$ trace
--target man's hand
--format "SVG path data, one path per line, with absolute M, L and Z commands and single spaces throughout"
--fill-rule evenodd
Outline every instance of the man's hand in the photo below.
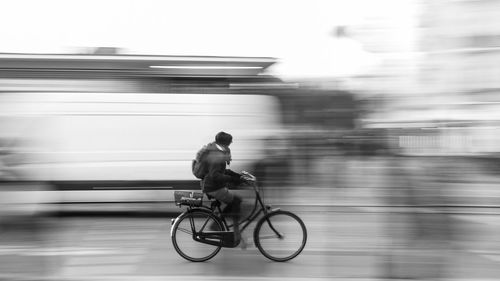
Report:
M 242 171 L 242 174 L 240 178 L 244 181 L 249 182 L 254 182 L 256 181 L 256 177 L 249 173 L 245 171 Z

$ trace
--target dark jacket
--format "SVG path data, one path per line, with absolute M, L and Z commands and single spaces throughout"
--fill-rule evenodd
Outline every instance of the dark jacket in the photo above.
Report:
M 208 173 L 202 181 L 202 188 L 204 192 L 211 192 L 226 187 L 231 184 L 236 185 L 241 184 L 241 175 L 229 169 L 226 169 L 226 165 L 230 163 L 231 157 L 229 148 L 224 151 L 217 147 L 216 143 L 209 143 L 207 149 L 208 151 L 204 159 L 208 170 Z

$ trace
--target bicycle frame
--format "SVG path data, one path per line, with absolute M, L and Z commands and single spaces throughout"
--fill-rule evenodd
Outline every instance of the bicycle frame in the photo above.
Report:
M 191 227 L 193 234 L 193 239 L 198 242 L 218 246 L 231 248 L 239 246 L 234 239 L 234 231 L 203 231 L 207 224 L 208 220 L 204 223 L 199 232 L 196 232 L 193 218 L 191 216 L 190 221 Z M 256 196 L 253 210 L 248 217 L 237 223 L 240 224 L 244 223 L 240 231 L 242 232 L 256 219 L 263 213 L 264 217 L 269 214 L 280 209 L 275 209 L 271 210 L 271 206 L 265 205 L 259 191 L 256 183 L 254 181 L 253 185 Z M 215 213 L 216 208 L 220 214 L 222 214 L 219 203 L 215 208 L 209 208 L 205 206 L 196 208 L 189 208 L 188 212 L 201 209 L 207 212 Z M 219 218 L 225 229 L 229 229 L 232 225 L 229 225 L 224 217 L 220 215 L 215 215 Z M 267 222 L 271 228 L 280 239 L 282 236 L 273 226 L 270 220 L 267 219 Z M 257 212 L 257 204 L 261 205 Z

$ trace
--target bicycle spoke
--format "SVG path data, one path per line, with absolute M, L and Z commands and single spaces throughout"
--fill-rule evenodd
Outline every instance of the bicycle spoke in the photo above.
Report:
M 199 230 L 201 233 L 205 228 L 210 219 L 210 217 L 207 217 L 207 218 Z
M 192 231 L 189 230 L 184 228 L 178 228 L 176 229 L 182 232 L 185 233 L 192 235 Z
M 264 236 L 259 236 L 259 238 L 260 240 L 267 239 L 279 238 L 279 236 L 277 235 L 262 235 Z

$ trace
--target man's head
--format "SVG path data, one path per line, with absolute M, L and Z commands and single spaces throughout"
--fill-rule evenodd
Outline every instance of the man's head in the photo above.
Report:
M 220 145 L 226 146 L 226 147 L 230 145 L 232 142 L 232 137 L 230 134 L 223 132 L 219 132 L 215 137 L 215 142 Z

